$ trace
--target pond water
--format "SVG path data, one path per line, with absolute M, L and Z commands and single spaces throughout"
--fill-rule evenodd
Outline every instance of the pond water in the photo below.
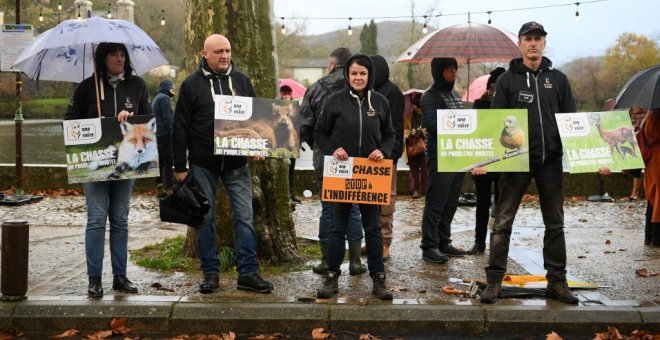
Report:
M 64 149 L 61 120 L 55 119 L 45 119 L 43 120 L 25 120 L 23 126 L 23 154 L 24 164 L 66 164 Z M 15 125 L 13 120 L 0 120 L 0 164 L 4 163 L 15 164 Z M 312 164 L 312 151 L 308 149 L 302 152 L 296 163 L 296 169 L 301 170 L 308 170 L 313 169 Z M 409 168 L 403 163 L 403 159 L 399 159 L 398 170 L 407 169 Z

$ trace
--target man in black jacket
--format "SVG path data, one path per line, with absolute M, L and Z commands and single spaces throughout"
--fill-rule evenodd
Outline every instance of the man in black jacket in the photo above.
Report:
M 189 173 L 200 185 L 209 201 L 211 208 L 197 227 L 197 250 L 204 278 L 200 288 L 200 293 L 213 293 L 219 286 L 219 273 L 220 265 L 217 253 L 215 217 L 216 203 L 215 199 L 218 179 L 222 180 L 232 206 L 232 218 L 234 229 L 237 266 L 238 273 L 237 288 L 262 293 L 270 293 L 274 286 L 259 276 L 256 249 L 256 233 L 253 225 L 252 192 L 251 178 L 246 157 L 214 155 L 214 115 L 216 95 L 232 95 L 250 97 L 255 97 L 255 91 L 248 76 L 238 71 L 231 60 L 231 45 L 227 38 L 218 34 L 212 34 L 205 40 L 200 67 L 182 83 L 175 111 L 173 135 L 173 158 L 176 181 L 183 182 Z M 186 166 L 186 160 L 191 169 Z
M 447 261 L 447 256 L 464 256 L 466 251 L 453 247 L 451 237 L 451 223 L 457 209 L 460 190 L 465 173 L 438 172 L 437 149 L 437 127 L 438 109 L 463 109 L 462 102 L 460 97 L 454 88 L 458 66 L 456 58 L 433 58 L 431 65 L 431 70 L 434 81 L 421 97 L 421 106 L 423 110 L 424 123 L 427 129 L 426 155 L 428 160 L 429 185 L 422 220 L 422 240 L 420 246 L 423 251 L 422 256 L 425 261 L 433 263 L 443 263 Z
M 313 150 L 313 164 L 316 174 L 318 188 L 321 193 L 323 177 L 323 163 L 324 155 L 315 144 L 313 138 L 313 131 L 322 111 L 326 98 L 332 94 L 345 88 L 344 65 L 351 56 L 351 51 L 347 48 L 341 47 L 333 50 L 328 58 L 328 75 L 321 78 L 309 87 L 304 96 L 301 107 L 302 124 L 301 129 L 301 139 L 307 143 Z M 360 255 L 360 249 L 362 237 L 362 224 L 359 209 L 354 204 L 350 213 L 350 222 L 348 228 L 347 235 L 349 246 L 349 274 L 356 275 L 366 273 L 367 269 L 361 262 Z M 316 274 L 325 274 L 327 270 L 327 251 L 328 239 L 332 222 L 332 205 L 328 202 L 321 202 L 322 209 L 319 221 L 319 240 L 322 256 L 321 262 L 312 268 Z
M 397 163 L 403 152 L 403 133 L 404 99 L 403 95 L 398 86 L 389 80 L 389 68 L 386 59 L 379 55 L 370 56 L 373 63 L 374 69 L 374 90 L 382 94 L 388 99 L 393 128 L 395 133 L 395 139 L 391 157 L 393 161 L 393 166 L 392 187 L 390 204 L 381 206 L 380 217 L 379 221 L 383 238 L 383 260 L 387 261 L 389 258 L 389 252 L 392 241 L 393 219 L 393 215 L 395 208 L 397 175 Z
M 546 296 L 566 303 L 577 304 L 578 300 L 570 291 L 566 281 L 566 249 L 564 231 L 562 153 L 562 145 L 555 117 L 555 113 L 567 113 L 576 111 L 575 101 L 567 77 L 561 72 L 553 68 L 551 61 L 543 56 L 547 34 L 542 25 L 536 22 L 529 22 L 522 25 L 518 35 L 519 39 L 518 44 L 523 56 L 512 60 L 508 71 L 499 77 L 491 108 L 524 108 L 528 109 L 530 172 L 502 173 L 499 181 L 500 189 L 500 196 L 494 212 L 494 224 L 491 229 L 490 254 L 488 265 L 486 268 L 487 286 L 480 297 L 483 302 L 492 303 L 496 301 L 501 290 L 501 282 L 506 271 L 508 253 L 513 221 L 526 190 L 533 178 L 537 186 L 545 229 L 543 253 L 547 281 Z

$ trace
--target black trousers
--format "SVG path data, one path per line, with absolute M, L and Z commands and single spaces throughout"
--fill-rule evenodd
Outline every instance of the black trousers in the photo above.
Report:
M 438 173 L 436 160 L 428 161 L 429 174 L 428 189 L 425 201 L 422 222 L 422 239 L 420 247 L 424 250 L 434 248 L 440 249 L 451 243 L 451 223 L 457 209 L 461 186 L 465 173 Z
M 157 136 L 157 144 L 159 156 L 159 160 L 160 176 L 156 178 L 156 184 L 162 183 L 168 188 L 173 185 L 173 170 L 172 147 L 172 138 L 171 134 L 165 134 L 167 135 Z

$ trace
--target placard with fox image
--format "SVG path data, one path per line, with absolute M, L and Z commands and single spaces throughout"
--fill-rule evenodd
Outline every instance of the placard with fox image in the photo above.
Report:
M 119 123 L 116 117 L 73 120 L 67 120 L 63 121 L 64 140 L 68 180 L 70 184 L 79 183 L 118 180 L 136 178 L 159 177 L 158 154 L 156 132 L 156 120 L 154 115 L 138 115 L 130 118 L 127 122 Z
M 298 158 L 300 146 L 299 129 L 300 129 L 299 106 L 297 101 L 218 95 L 215 99 L 214 150 L 215 155 L 246 156 L 259 156 L 278 158 Z

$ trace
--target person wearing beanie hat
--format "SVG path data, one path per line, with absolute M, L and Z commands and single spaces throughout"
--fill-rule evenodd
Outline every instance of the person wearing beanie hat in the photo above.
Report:
M 422 220 L 422 240 L 420 246 L 424 260 L 433 263 L 442 263 L 447 262 L 447 256 L 464 256 L 466 252 L 451 245 L 451 222 L 457 209 L 461 186 L 464 177 L 464 173 L 437 172 L 437 109 L 463 109 L 461 98 L 457 92 L 453 90 L 458 66 L 456 58 L 434 58 L 431 63 L 431 71 L 434 81 L 422 96 L 421 101 L 425 126 L 427 130 L 426 153 L 429 169 L 429 175 L 428 188 Z
M 485 252 L 486 245 L 487 227 L 490 215 L 491 195 L 491 187 L 494 188 L 494 199 L 493 206 L 497 202 L 499 195 L 498 186 L 498 182 L 500 174 L 497 172 L 492 172 L 482 175 L 477 175 L 471 176 L 475 183 L 476 193 L 475 228 L 475 242 L 471 249 L 466 252 L 471 255 Z M 495 85 L 498 77 L 506 70 L 500 66 L 491 71 L 487 83 L 486 92 L 478 99 L 474 101 L 473 109 L 490 109 L 492 97 L 495 91 Z
M 503 172 L 499 180 L 500 195 L 494 213 L 494 220 L 491 228 L 490 253 L 486 270 L 487 285 L 480 296 L 483 303 L 496 303 L 501 291 L 501 283 L 506 271 L 512 225 L 524 194 L 533 178 L 539 193 L 541 211 L 545 227 L 543 250 L 544 264 L 547 279 L 546 296 L 570 304 L 578 304 L 580 300 L 571 293 L 566 280 L 566 248 L 564 230 L 562 159 L 563 149 L 558 130 L 555 114 L 576 112 L 576 107 L 570 84 L 566 75 L 554 68 L 551 61 L 542 55 L 546 45 L 546 31 L 540 23 L 533 21 L 521 25 L 518 44 L 523 57 L 511 60 L 508 70 L 498 78 L 490 107 L 500 109 L 507 108 L 528 109 L 529 157 L 529 172 Z M 485 174 L 485 169 L 476 167 L 472 174 Z
M 169 80 L 162 80 L 159 86 L 159 91 L 152 101 L 152 111 L 155 115 L 157 126 L 157 139 L 159 158 L 160 176 L 156 178 L 157 196 L 162 197 L 166 196 L 168 189 L 172 187 L 173 183 L 172 140 L 172 128 L 174 115 L 172 110 L 171 99 L 174 95 L 175 84 Z

